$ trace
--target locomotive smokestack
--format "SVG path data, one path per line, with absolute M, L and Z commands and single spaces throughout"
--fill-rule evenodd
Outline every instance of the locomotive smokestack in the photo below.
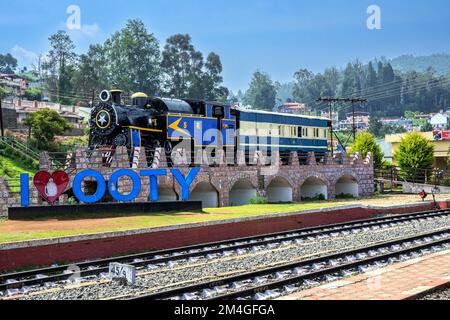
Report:
M 114 89 L 110 91 L 111 93 L 111 98 L 114 104 L 119 105 L 121 104 L 121 95 L 123 91 L 118 89 Z

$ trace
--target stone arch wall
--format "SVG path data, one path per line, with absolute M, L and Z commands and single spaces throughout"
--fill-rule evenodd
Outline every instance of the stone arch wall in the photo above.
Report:
M 331 191 L 329 180 L 327 178 L 325 174 L 318 173 L 308 175 L 299 180 L 299 199 L 302 199 L 304 197 L 314 197 L 318 194 L 323 194 L 327 199 L 331 199 L 333 197 Z M 320 184 L 307 184 L 307 181 L 317 180 L 321 182 Z M 318 187 L 312 187 L 316 185 Z
M 206 163 L 201 165 L 201 170 L 196 180 L 191 187 L 192 192 L 200 182 L 208 182 L 218 193 L 218 201 L 220 206 L 228 206 L 230 202 L 230 193 L 234 185 L 240 180 L 247 180 L 256 190 L 258 196 L 266 196 L 268 187 L 276 177 L 281 177 L 289 183 L 293 190 L 293 201 L 301 201 L 301 187 L 308 178 L 313 177 L 322 180 L 327 188 L 327 193 L 329 200 L 336 196 L 336 184 L 340 178 L 347 175 L 353 177 L 358 183 L 359 196 L 371 196 L 374 191 L 374 177 L 373 162 L 370 155 L 365 159 L 355 158 L 351 161 L 342 161 L 329 157 L 321 165 L 311 161 L 305 165 L 300 165 L 294 153 L 290 153 L 292 161 L 287 164 L 282 164 L 267 166 L 260 162 L 255 165 L 248 165 L 243 162 L 241 151 L 238 164 L 233 166 L 227 165 L 217 165 L 209 167 Z M 73 178 L 76 173 L 89 168 L 95 169 L 103 174 L 107 181 L 114 170 L 131 167 L 126 148 L 117 148 L 109 165 L 101 164 L 101 151 L 92 152 L 90 158 L 87 150 L 80 149 L 73 153 L 67 172 L 70 172 L 70 181 L 69 188 L 72 187 Z M 168 175 L 157 179 L 162 188 L 173 188 L 179 197 L 181 193 L 179 185 L 172 176 L 163 156 L 159 161 L 151 164 L 139 163 L 137 168 L 131 168 L 139 174 L 140 169 L 155 168 L 166 168 Z M 5 209 L 10 203 L 18 201 L 18 198 L 11 198 L 5 187 L 0 194 L 0 215 L 6 215 Z M 149 181 L 147 177 L 141 178 L 142 190 L 136 201 L 149 201 Z M 52 165 L 48 153 L 41 153 L 40 169 L 44 170 L 53 171 Z M 36 191 L 30 184 L 30 205 L 44 205 Z M 131 186 L 126 181 L 118 186 L 124 193 L 129 192 Z M 187 174 L 189 167 L 185 165 L 179 167 L 183 174 Z M 65 203 L 64 198 L 59 201 Z
M 234 182 L 234 183 L 229 190 L 228 195 L 229 205 L 234 206 L 244 205 L 249 204 L 249 200 L 252 198 L 257 197 L 259 193 L 257 187 L 249 179 L 243 178 Z
M 292 202 L 294 198 L 294 190 L 292 182 L 288 181 L 292 179 L 287 179 L 282 175 L 278 175 L 271 178 L 269 183 L 266 187 L 266 195 L 268 199 L 269 203 L 288 202 Z
M 194 184 L 196 185 L 191 189 L 190 200 L 195 201 L 203 201 L 203 208 L 212 208 L 220 206 L 220 194 L 219 190 L 211 182 L 207 181 L 200 181 Z
M 355 198 L 359 198 L 359 185 L 357 181 L 353 176 L 348 175 L 344 175 L 339 179 L 337 180 L 334 186 L 335 190 L 334 189 L 335 195 L 336 197 L 340 195 L 351 196 Z

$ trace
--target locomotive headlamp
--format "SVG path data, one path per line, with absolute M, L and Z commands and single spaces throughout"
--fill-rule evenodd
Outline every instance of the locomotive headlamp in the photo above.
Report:
M 102 102 L 106 102 L 109 101 L 111 96 L 109 91 L 105 90 L 104 90 L 100 93 L 99 97 Z

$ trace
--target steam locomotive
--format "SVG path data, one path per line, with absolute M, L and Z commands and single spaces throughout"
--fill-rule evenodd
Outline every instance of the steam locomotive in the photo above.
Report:
M 104 91 L 100 95 L 100 103 L 91 110 L 89 148 L 94 149 L 109 147 L 126 146 L 130 153 L 136 148 L 143 146 L 148 150 L 153 150 L 162 147 L 169 157 L 180 141 L 190 141 L 192 148 L 223 148 L 248 151 L 261 150 L 269 152 L 276 150 L 283 152 L 297 151 L 299 154 L 313 151 L 318 155 L 325 154 L 328 149 L 328 130 L 332 122 L 326 118 L 260 111 L 256 110 L 240 110 L 229 105 L 213 102 L 198 100 L 152 97 L 140 92 L 133 94 L 131 98 L 131 105 L 122 104 L 121 97 L 122 91 L 118 90 Z

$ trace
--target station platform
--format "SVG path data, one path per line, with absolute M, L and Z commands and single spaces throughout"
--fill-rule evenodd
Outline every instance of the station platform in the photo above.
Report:
M 412 299 L 418 295 L 428 291 L 434 288 L 443 286 L 450 283 L 450 249 L 440 252 L 398 263 L 379 269 L 355 276 L 326 284 L 321 286 L 294 293 L 287 296 L 282 297 L 276 300 L 399 300 Z

